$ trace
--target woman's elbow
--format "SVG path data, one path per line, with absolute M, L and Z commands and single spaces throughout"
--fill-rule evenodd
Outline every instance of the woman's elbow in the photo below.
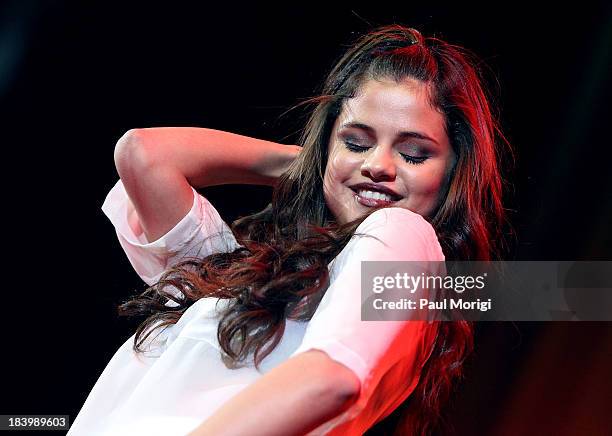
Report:
M 344 406 L 343 409 L 347 408 L 355 402 L 359 396 L 361 391 L 361 382 L 357 375 L 350 369 L 344 365 L 334 360 L 325 353 L 321 353 L 324 360 L 326 361 L 327 371 L 325 387 L 329 395 L 333 396 L 340 403 Z
M 154 163 L 154 155 L 147 145 L 145 138 L 144 129 L 129 129 L 117 142 L 114 151 L 114 159 L 115 165 L 121 177 L 121 174 L 129 171 L 133 171 L 139 168 L 150 168 Z
M 361 392 L 361 383 L 357 376 L 349 369 L 343 366 L 342 375 L 334 378 L 333 383 L 336 386 L 332 388 L 340 403 L 343 405 L 342 410 L 344 410 L 356 402 Z M 339 364 L 337 365 L 341 366 L 343 365 Z

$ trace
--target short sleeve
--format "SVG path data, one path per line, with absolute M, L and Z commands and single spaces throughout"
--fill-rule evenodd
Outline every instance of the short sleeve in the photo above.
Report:
M 373 213 L 364 220 L 356 230 L 356 234 L 332 263 L 330 285 L 308 325 L 302 342 L 293 355 L 313 349 L 323 350 L 331 358 L 352 370 L 361 382 L 360 397 L 349 409 L 309 434 L 359 434 L 389 413 L 406 398 L 416 386 L 422 368 L 432 351 L 437 333 L 438 323 L 425 321 L 361 321 L 361 261 L 424 261 L 441 262 L 445 259 L 434 229 L 422 216 L 403 208 L 384 208 Z
M 210 202 L 192 187 L 194 197 L 192 206 L 188 213 L 169 231 L 154 242 L 148 242 L 144 233 L 134 231 L 141 228 L 136 213 L 130 214 L 131 202 L 120 179 L 108 194 L 102 206 L 102 210 L 114 226 L 121 246 L 134 269 L 146 284 L 152 285 L 158 281 L 164 271 L 184 258 L 191 257 L 202 258 L 217 252 L 229 252 L 235 250 L 239 245 L 230 228 L 222 219 L 217 211 Z

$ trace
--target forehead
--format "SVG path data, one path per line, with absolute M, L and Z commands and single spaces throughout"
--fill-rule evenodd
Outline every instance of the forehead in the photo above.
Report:
M 444 115 L 430 104 L 430 87 L 423 82 L 413 79 L 407 78 L 399 82 L 388 79 L 368 79 L 360 88 L 355 96 L 345 101 L 337 121 L 336 128 L 347 122 L 361 122 L 374 128 L 378 134 L 391 136 L 400 131 L 411 130 L 419 131 L 434 139 L 439 143 L 444 143 L 445 131 L 445 122 Z

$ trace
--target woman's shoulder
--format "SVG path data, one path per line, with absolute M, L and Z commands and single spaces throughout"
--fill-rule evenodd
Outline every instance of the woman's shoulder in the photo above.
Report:
M 399 240 L 403 241 L 409 239 L 413 240 L 417 238 L 425 242 L 430 243 L 434 242 L 439 245 L 437 234 L 433 226 L 421 215 L 415 212 L 405 208 L 395 207 L 387 207 L 375 211 L 365 218 L 355 230 L 355 235 L 367 235 L 385 238 L 385 242 L 391 242 L 394 240 Z
M 431 227 L 431 224 L 421 215 L 409 209 L 400 207 L 387 207 L 376 210 L 363 220 L 359 227 L 373 223 L 382 223 L 380 222 L 388 223 L 389 221 L 393 222 L 402 223 L 414 222 L 426 225 Z
M 444 261 L 445 257 L 434 227 L 421 215 L 408 209 L 396 207 L 388 207 L 373 212 L 356 228 L 354 236 L 345 248 L 347 252 L 343 257 L 352 257 L 356 256 L 361 260 L 415 260 Z

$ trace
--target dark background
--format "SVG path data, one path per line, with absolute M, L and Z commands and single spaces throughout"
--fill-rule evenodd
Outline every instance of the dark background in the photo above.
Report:
M 5 245 L 4 328 L 0 414 L 69 414 L 73 420 L 109 359 L 137 325 L 115 317 L 115 306 L 129 294 L 145 288 L 123 254 L 112 227 L 99 208 L 116 179 L 112 150 L 118 138 L 129 128 L 161 126 L 202 126 L 293 144 L 303 119 L 298 113 L 280 114 L 301 99 L 313 95 L 325 74 L 353 37 L 375 25 L 397 22 L 474 50 L 488 65 L 490 88 L 496 91 L 503 129 L 518 155 L 516 168 L 508 173 L 513 186 L 506 203 L 517 235 L 508 260 L 611 260 L 612 157 L 610 135 L 610 53 L 612 45 L 612 10 L 602 2 L 581 2 L 566 8 L 496 1 L 482 8 L 378 2 L 378 7 L 316 5 L 266 6 L 226 2 L 221 5 L 177 3 L 156 6 L 147 3 L 11 1 L 0 3 L 0 88 L 4 190 Z M 558 323 L 488 323 L 477 325 L 477 350 L 446 413 L 457 434 L 611 434 L 609 411 L 612 400 L 612 329 L 609 323 L 586 322 Z M 203 190 L 227 222 L 262 208 L 269 202 L 270 187 L 222 186 Z M 384 434 L 387 430 L 383 422 L 372 434 Z

